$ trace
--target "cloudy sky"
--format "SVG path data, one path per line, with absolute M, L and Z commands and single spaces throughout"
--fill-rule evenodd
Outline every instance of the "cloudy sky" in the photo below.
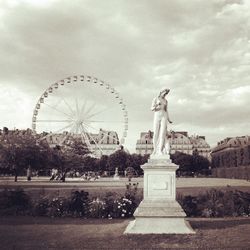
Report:
M 250 1 L 246 0 L 171 0 L 144 0 L 138 1 L 124 0 L 0 0 L 0 85 L 1 91 L 0 126 L 23 128 L 30 127 L 33 109 L 39 97 L 47 87 L 56 81 L 71 75 L 88 74 L 107 81 L 119 92 L 127 106 L 129 117 L 129 125 L 127 145 L 132 152 L 141 131 L 152 129 L 152 115 L 150 108 L 152 99 L 164 87 L 170 88 L 169 98 L 169 112 L 173 123 L 169 129 L 186 131 L 190 134 L 205 135 L 208 143 L 212 146 L 225 137 L 250 134 Z

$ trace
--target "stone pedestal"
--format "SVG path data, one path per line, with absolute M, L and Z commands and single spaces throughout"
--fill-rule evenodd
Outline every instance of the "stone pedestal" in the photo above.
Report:
M 164 155 L 162 156 L 151 156 L 148 162 L 142 166 L 141 166 L 144 171 L 144 198 L 134 213 L 135 220 L 129 224 L 124 233 L 127 234 L 190 234 L 195 233 L 189 224 L 185 219 L 186 214 L 176 200 L 176 171 L 178 168 L 177 164 L 172 163 L 168 155 Z

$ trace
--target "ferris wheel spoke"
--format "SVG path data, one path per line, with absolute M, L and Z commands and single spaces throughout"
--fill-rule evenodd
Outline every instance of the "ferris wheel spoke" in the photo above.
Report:
M 81 131 L 81 124 L 76 124 L 76 134 L 79 134 Z
M 71 123 L 58 130 L 52 133 L 56 134 L 63 131 L 68 128 L 73 126 L 73 124 Z
M 59 146 L 60 144 L 61 146 L 69 135 L 67 133 L 60 142 Z M 70 133 L 72 133 L 75 125 L 73 124 L 69 132 Z
M 123 121 L 101 121 L 91 120 L 87 120 L 87 122 L 94 123 L 123 123 Z
M 73 125 L 71 124 L 73 123 L 69 124 L 66 126 L 65 126 L 62 128 L 52 133 L 54 134 L 55 134 L 59 133 L 68 128 Z M 51 134 L 51 133 L 48 133 L 48 134 L 40 139 L 41 140 L 42 140 L 52 135 Z
M 92 146 L 90 142 L 88 137 L 90 136 L 85 132 L 85 131 L 83 127 L 81 125 L 81 137 L 84 142 L 85 144 L 86 142 L 86 144 L 90 150 L 92 150 Z
M 62 122 L 63 123 L 67 122 L 68 123 L 73 121 L 71 120 L 48 120 L 38 119 L 40 120 L 36 120 L 36 122 L 54 122 L 58 123 L 56 122 L 61 123 Z
M 61 99 L 59 99 L 54 106 L 56 109 L 61 102 Z M 45 102 L 45 104 L 46 104 L 46 103 Z
M 71 118 L 71 115 L 68 114 L 63 111 L 60 110 L 46 103 L 43 103 L 52 109 L 67 116 L 67 117 Z
M 72 117 L 74 115 L 74 111 L 73 110 L 68 103 L 69 102 L 65 102 L 67 101 L 62 97 L 62 99 L 65 104 L 68 108 L 71 114 Z
M 81 117 L 84 117 L 84 113 L 86 106 L 86 104 L 87 102 L 85 98 L 84 101 L 81 107 L 80 114 Z M 83 99 L 83 98 L 82 97 L 82 99 Z
M 75 99 L 76 113 L 78 117 L 79 115 L 79 110 L 78 99 L 76 97 Z
M 110 111 L 111 109 L 118 108 L 116 107 L 109 108 L 111 107 L 107 108 L 106 108 L 96 112 L 96 113 L 91 114 L 91 115 L 86 117 L 86 119 L 92 118 L 93 117 L 99 114 L 104 113 L 107 111 Z
M 103 153 L 102 149 L 100 147 L 93 137 L 92 137 L 90 132 L 88 131 L 86 127 L 84 129 L 83 125 L 81 125 L 82 131 L 85 132 L 86 131 L 89 136 L 92 140 L 96 146 L 101 152 L 102 153 Z
M 88 117 L 88 114 L 93 110 L 96 105 L 97 104 L 93 103 L 84 114 L 84 116 Z

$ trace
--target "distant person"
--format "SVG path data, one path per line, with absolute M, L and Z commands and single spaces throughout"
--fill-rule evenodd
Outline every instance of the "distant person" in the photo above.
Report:
M 31 172 L 31 168 L 30 165 L 27 169 L 27 181 L 31 181 L 32 171 Z
M 54 167 L 51 171 L 51 176 L 50 181 L 54 180 L 55 178 L 55 170 Z

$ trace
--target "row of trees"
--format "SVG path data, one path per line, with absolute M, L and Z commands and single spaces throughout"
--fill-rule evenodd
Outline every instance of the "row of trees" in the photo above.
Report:
M 14 133 L 6 131 L 0 135 L 0 174 L 13 174 L 16 182 L 18 175 L 25 174 L 28 168 L 39 171 L 41 173 L 49 173 L 51 169 L 56 168 L 61 172 L 63 182 L 65 179 L 66 173 L 71 170 L 78 171 L 81 173 L 88 171 L 99 172 L 106 172 L 110 173 L 114 172 L 116 167 L 118 167 L 120 171 L 125 171 L 126 168 L 133 167 L 138 174 L 142 174 L 142 170 L 139 167 L 147 161 L 148 156 L 142 156 L 135 154 L 130 155 L 123 150 L 119 150 L 109 156 L 104 155 L 99 159 L 90 156 L 88 148 L 82 143 L 80 139 L 73 139 L 71 143 L 62 147 L 58 145 L 52 148 L 48 144 L 46 140 L 40 141 L 33 136 L 31 132 L 27 131 L 24 133 Z
M 51 148 L 46 141 L 37 141 L 31 133 L 11 133 L 5 132 L 0 135 L 0 169 L 2 174 L 4 173 L 13 174 L 16 182 L 19 174 L 24 174 L 28 168 L 39 171 L 48 172 L 53 168 L 58 168 L 62 176 L 62 181 L 65 181 L 66 173 L 71 170 L 78 171 L 81 173 L 88 171 L 103 173 L 104 171 L 113 174 L 117 167 L 123 174 L 125 170 L 133 168 L 138 175 L 142 175 L 143 172 L 140 166 L 147 162 L 149 155 L 142 156 L 137 154 L 130 154 L 122 149 L 118 150 L 109 156 L 104 155 L 99 159 L 90 156 L 89 151 L 86 146 L 78 139 L 74 139 L 70 144 L 63 147 L 58 146 Z M 178 164 L 180 167 L 178 171 L 183 174 L 197 173 L 209 169 L 209 161 L 197 154 L 189 155 L 177 152 L 177 153 L 171 156 L 174 163 Z
M 210 175 L 211 173 L 210 167 L 210 163 L 208 159 L 204 157 L 199 155 L 197 151 L 194 151 L 193 155 L 185 154 L 177 151 L 175 154 L 171 155 L 172 160 L 175 164 L 179 165 L 179 169 L 177 170 L 177 174 L 180 176 L 193 176 L 202 174 L 203 175 Z

